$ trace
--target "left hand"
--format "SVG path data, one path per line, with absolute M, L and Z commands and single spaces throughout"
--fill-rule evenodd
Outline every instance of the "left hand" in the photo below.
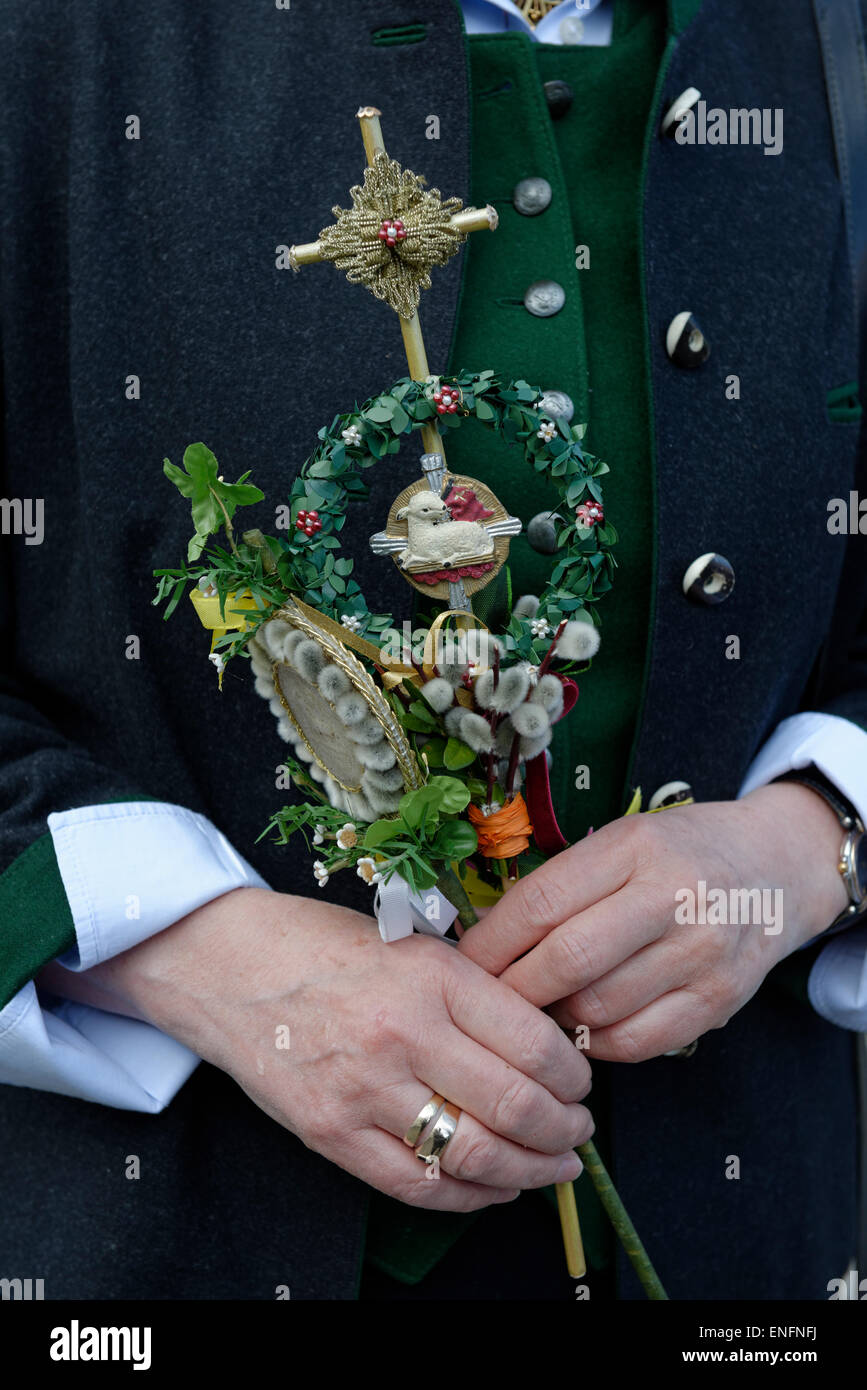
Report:
M 710 1029 L 719 1028 L 753 996 L 772 967 L 828 926 L 849 901 L 836 862 L 843 835 L 837 818 L 820 795 L 799 784 L 777 782 L 736 801 L 697 804 L 623 817 L 567 849 L 517 884 L 461 939 L 460 950 L 539 1007 L 546 1007 L 563 1027 L 588 1026 L 590 1056 L 606 1060 L 636 1063 L 689 1044 Z M 710 923 L 696 922 L 686 890 L 700 895 L 699 881 L 705 882 Z M 723 890 L 730 920 L 714 925 L 713 889 Z

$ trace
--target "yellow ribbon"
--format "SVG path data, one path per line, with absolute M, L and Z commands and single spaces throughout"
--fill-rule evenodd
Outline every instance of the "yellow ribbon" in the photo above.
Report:
M 224 607 L 222 613 L 219 595 L 207 595 L 197 587 L 191 590 L 189 597 L 203 626 L 212 633 L 210 648 L 212 654 L 217 642 L 229 631 L 244 631 L 248 625 L 245 619 L 233 615 L 232 610 L 261 611 L 252 594 L 249 590 L 238 593 L 233 592 L 226 595 Z M 222 688 L 223 673 L 221 669 L 218 673 L 218 687 Z

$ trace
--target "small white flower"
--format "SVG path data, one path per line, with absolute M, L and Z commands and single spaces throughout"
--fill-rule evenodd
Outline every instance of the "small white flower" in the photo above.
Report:
M 203 575 L 199 578 L 197 587 L 205 597 L 215 597 L 218 591 L 210 576 Z
M 530 662 L 524 662 L 519 664 L 518 669 L 522 670 L 526 676 L 531 687 L 535 686 L 538 680 L 539 665 L 535 665 Z
M 353 823 L 347 823 L 337 832 L 336 839 L 338 847 L 342 850 L 348 850 L 354 847 L 357 843 L 358 838 L 355 827 Z
M 323 844 L 326 832 L 326 826 L 323 824 L 316 824 L 314 828 L 313 841 L 314 846 Z
M 362 441 L 362 435 L 360 430 L 356 425 L 351 425 L 342 431 L 342 438 L 347 445 L 355 447 L 359 446 Z
M 537 437 L 541 439 L 545 442 L 549 442 L 555 437 L 557 430 L 555 423 L 548 421 L 544 421 L 537 432 Z
M 382 874 L 376 870 L 375 862 L 372 857 L 362 857 L 357 862 L 357 875 L 362 878 L 370 887 L 382 881 Z
M 323 862 L 324 861 L 314 861 L 314 875 L 320 888 L 322 888 L 329 882 L 329 874 Z
M 209 660 L 216 668 L 219 673 L 223 672 L 225 665 L 225 660 L 221 653 L 215 652 L 210 654 Z
M 545 619 L 535 618 L 530 623 L 530 629 L 531 633 L 534 638 L 543 638 L 549 634 L 551 629 Z
M 349 632 L 356 633 L 360 631 L 361 627 L 361 620 L 356 616 L 344 613 L 341 617 L 341 623 Z

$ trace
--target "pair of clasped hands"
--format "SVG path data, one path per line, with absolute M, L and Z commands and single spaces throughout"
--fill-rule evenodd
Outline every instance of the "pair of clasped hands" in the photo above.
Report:
M 154 1024 L 233 1077 L 259 1107 L 314 1150 L 392 1197 L 423 1207 L 467 1211 L 514 1199 L 522 1191 L 577 1177 L 581 1165 L 573 1150 L 593 1134 L 593 1119 L 583 1102 L 592 1087 L 589 1057 L 633 1064 L 684 1046 L 725 1022 L 752 997 L 773 965 L 826 928 L 847 903 L 845 888 L 835 866 L 840 838 L 839 822 L 821 797 L 802 785 L 780 782 L 733 802 L 697 804 L 622 818 L 564 851 L 521 881 L 454 947 L 423 935 L 383 944 L 372 918 L 333 904 L 251 888 L 231 891 L 124 954 L 71 979 L 68 995 Z M 760 925 L 677 925 L 676 894 L 702 880 L 715 888 L 783 888 L 783 931 L 765 932 Z M 439 1092 L 463 1111 L 434 1183 L 401 1138 L 432 1093 Z M 589 1028 L 589 1046 L 576 1047 L 578 1025 Z

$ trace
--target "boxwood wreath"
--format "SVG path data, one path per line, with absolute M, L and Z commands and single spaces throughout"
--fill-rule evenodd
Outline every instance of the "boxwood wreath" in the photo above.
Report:
M 159 570 L 155 604 L 164 603 L 167 619 L 192 581 L 191 598 L 213 635 L 211 657 L 221 677 L 229 659 L 241 653 L 251 658 L 256 692 L 268 702 L 291 753 L 285 764 L 290 779 L 315 805 L 283 807 L 267 826 L 283 841 L 298 829 L 325 847 L 314 868 L 321 887 L 338 868 L 353 867 L 371 882 L 387 882 L 397 872 L 415 893 L 446 881 L 453 902 L 471 918 L 455 865 L 472 857 L 475 886 L 503 887 L 523 854 L 527 868 L 563 844 L 550 803 L 545 753 L 554 723 L 571 709 L 578 691 L 570 677 L 586 667 L 598 646 L 596 605 L 612 585 L 616 532 L 604 516 L 601 482 L 608 466 L 583 447 L 584 428 L 541 411 L 542 392 L 524 380 L 508 381 L 489 370 L 417 381 L 407 377 L 325 425 L 278 513 L 278 536 L 234 528 L 237 509 L 265 500 L 248 475 L 227 484 L 213 453 L 202 442 L 188 446 L 180 469 L 166 459 L 163 472 L 191 502 L 194 530 L 184 565 Z M 523 452 L 527 465 L 549 477 L 556 493 L 557 547 L 550 579 L 539 596 L 524 595 L 511 608 L 503 632 L 491 633 L 479 618 L 471 663 L 469 634 L 454 634 L 449 663 L 439 665 L 426 650 L 396 663 L 386 650 L 394 629 L 393 615 L 371 612 L 353 574 L 353 558 L 341 554 L 341 535 L 350 505 L 369 496 L 364 472 L 433 420 L 445 436 L 467 419 L 477 420 Z M 525 769 L 536 835 L 521 793 Z
M 213 454 L 202 444 L 191 445 L 184 455 L 185 472 L 165 460 L 164 472 L 193 502 L 194 533 L 184 566 L 156 571 L 159 583 L 155 604 L 166 602 L 165 618 L 173 612 L 191 580 L 213 585 L 222 603 L 231 591 L 249 590 L 259 614 L 244 614 L 254 628 L 288 592 L 333 618 L 350 620 L 353 629 L 375 642 L 393 626 L 393 615 L 371 613 L 353 574 L 353 559 L 340 554 L 340 537 L 349 504 L 366 500 L 369 490 L 362 473 L 384 457 L 397 453 L 408 436 L 433 420 L 444 435 L 471 417 L 501 436 L 507 444 L 521 446 L 528 465 L 549 477 L 558 496 L 557 557 L 534 614 L 513 613 L 505 634 L 510 651 L 528 661 L 540 660 L 548 645 L 530 630 L 534 619 L 554 628 L 565 619 L 585 618 L 598 623 L 594 606 L 610 589 L 616 562 L 611 552 L 618 535 L 608 519 L 586 524 L 574 516 L 576 507 L 587 503 L 604 504 L 600 480 L 609 466 L 583 448 L 584 425 L 571 426 L 562 418 L 553 419 L 535 408 L 544 393 L 523 380 L 505 381 L 492 370 L 429 378 L 424 384 L 405 377 L 318 431 L 319 444 L 292 484 L 288 505 L 278 509 L 278 528 L 287 534 L 275 537 L 249 530 L 238 545 L 231 520 L 235 507 L 263 500 L 264 494 L 241 478 L 237 485 L 223 483 Z M 457 388 L 459 409 L 439 414 L 432 396 L 443 387 Z M 243 649 L 249 636 L 225 635 L 214 644 L 226 661 Z M 315 513 L 320 526 L 309 535 L 298 524 L 299 512 Z M 223 525 L 230 548 L 206 544 Z M 197 510 L 194 486 L 205 499 Z

